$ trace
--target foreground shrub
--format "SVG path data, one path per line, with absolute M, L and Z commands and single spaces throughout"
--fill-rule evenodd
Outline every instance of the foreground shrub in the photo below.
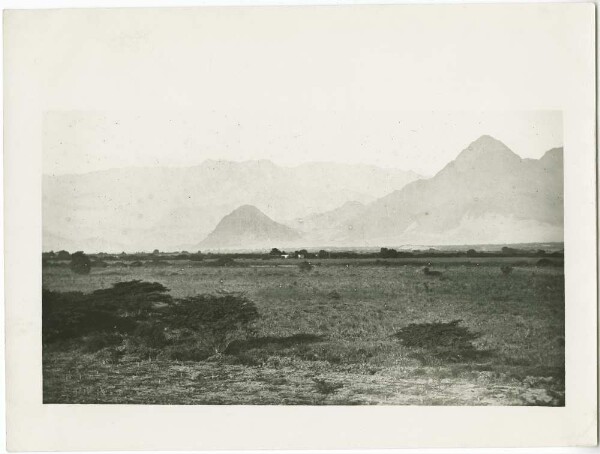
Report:
M 478 339 L 481 335 L 466 328 L 458 325 L 463 320 L 455 320 L 448 322 L 439 322 L 411 324 L 403 328 L 392 336 L 401 341 L 406 347 L 423 349 L 427 355 L 440 359 L 454 362 L 464 360 L 471 360 L 486 356 L 489 352 L 477 350 L 473 343 L 474 340 Z
M 169 289 L 157 282 L 146 282 L 137 280 L 115 283 L 111 288 L 96 290 L 89 297 L 89 303 L 101 310 L 109 310 L 123 316 L 133 315 L 138 317 L 149 316 L 154 312 L 158 312 L 172 302 L 172 297 L 168 294 Z
M 114 284 L 112 288 L 97 290 L 90 294 L 84 294 L 80 292 L 54 292 L 44 289 L 42 293 L 42 333 L 44 342 L 50 342 L 79 337 L 101 332 L 116 333 L 132 333 L 140 321 L 157 318 L 159 314 L 172 300 L 171 296 L 166 293 L 168 289 L 161 284 L 137 281 L 130 281 Z
M 179 300 L 174 304 L 165 318 L 169 326 L 174 329 L 186 329 L 198 336 L 200 341 L 212 349 L 217 354 L 224 352 L 233 341 L 243 339 L 254 333 L 254 324 L 259 316 L 256 305 L 241 295 L 227 295 L 221 296 L 202 295 Z
M 202 360 L 214 354 L 223 353 L 232 342 L 243 340 L 254 333 L 254 323 L 259 317 L 255 304 L 238 294 L 204 295 L 177 300 L 168 295 L 168 289 L 159 283 L 134 280 L 115 284 L 110 288 L 97 290 L 88 295 L 80 292 L 63 293 L 44 290 L 42 297 L 43 339 L 45 344 L 72 339 L 79 339 L 69 344 L 79 346 L 84 352 L 96 352 L 118 346 L 119 352 L 150 359 L 161 355 L 178 360 Z
M 50 342 L 78 337 L 102 331 L 124 333 L 132 330 L 135 325 L 134 321 L 121 318 L 118 314 L 95 307 L 89 300 L 89 296 L 79 292 L 62 293 L 43 290 L 42 299 L 42 334 L 43 342 Z

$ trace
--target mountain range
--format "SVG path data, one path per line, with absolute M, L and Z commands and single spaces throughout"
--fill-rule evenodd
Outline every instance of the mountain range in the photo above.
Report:
M 483 136 L 472 143 L 433 177 L 421 178 L 413 172 L 369 166 L 326 163 L 310 163 L 295 167 L 280 167 L 269 161 L 207 161 L 193 168 L 119 169 L 80 175 L 43 177 L 44 249 L 73 249 L 114 251 L 199 249 L 206 250 L 259 249 L 275 247 L 397 247 L 413 244 L 431 245 L 548 242 L 563 241 L 563 149 L 551 149 L 539 159 L 523 159 L 498 140 L 489 136 Z
M 301 236 L 295 240 L 288 236 L 276 246 L 297 246 L 373 247 L 421 244 L 438 245 L 461 244 L 563 242 L 563 148 L 550 149 L 541 159 L 522 159 L 501 142 L 489 136 L 482 136 L 471 144 L 432 178 L 414 181 L 368 204 L 355 201 L 348 201 L 336 209 L 295 219 L 286 223 Z M 231 247 L 243 247 L 242 243 L 236 243 L 233 237 L 226 243 Z M 202 245 L 211 248 L 220 247 L 209 239 Z M 266 248 L 276 243 L 265 240 L 261 245 Z M 250 217 L 241 224 L 252 225 L 255 221 L 251 220 L 253 212 Z M 261 244 L 254 236 L 254 245 Z
M 126 168 L 71 175 L 43 175 L 43 250 L 129 251 L 178 250 L 194 248 L 213 231 L 222 218 L 240 206 L 252 205 L 273 219 L 280 222 L 334 209 L 351 200 L 369 203 L 419 178 L 415 172 L 396 169 L 385 169 L 369 165 L 334 163 L 307 163 L 293 167 L 283 167 L 266 160 L 237 162 L 208 160 L 197 166 L 178 168 Z

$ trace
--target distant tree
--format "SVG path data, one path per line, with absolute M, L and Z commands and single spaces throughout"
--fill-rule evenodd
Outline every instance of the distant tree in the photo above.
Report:
M 514 248 L 506 247 L 502 247 L 501 252 L 506 255 L 514 255 L 519 253 L 519 250 Z
M 469 249 L 466 253 L 467 256 L 472 257 L 477 255 L 477 251 L 474 249 Z
M 536 255 L 540 256 L 544 256 L 546 255 L 546 251 L 542 249 L 538 249 L 540 250 L 537 250 Z
M 152 254 L 154 255 L 158 255 L 160 253 L 158 249 L 155 249 Z
M 398 253 L 395 249 L 381 248 L 379 255 L 383 258 L 393 258 L 398 256 Z
M 82 252 L 83 251 L 79 251 L 72 254 L 71 257 L 70 268 L 74 273 L 81 274 L 89 274 L 91 269 L 91 262 L 87 255 Z
M 272 248 L 272 249 L 269 254 L 270 255 L 274 256 L 278 255 L 282 255 L 282 251 L 281 251 L 277 248 Z
M 57 253 L 57 259 L 62 260 L 67 260 L 71 258 L 71 254 L 68 251 L 62 250 Z
M 327 258 L 331 255 L 330 254 L 328 251 L 324 250 L 320 250 L 318 253 L 318 257 L 321 258 Z

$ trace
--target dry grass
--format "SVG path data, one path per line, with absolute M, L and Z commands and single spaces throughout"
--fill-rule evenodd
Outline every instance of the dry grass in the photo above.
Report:
M 94 268 L 89 276 L 75 275 L 65 267 L 44 268 L 44 286 L 50 290 L 87 292 L 132 279 L 161 282 L 178 298 L 204 293 L 242 292 L 257 305 L 261 315 L 256 339 L 240 343 L 221 356 L 198 362 L 151 361 L 111 355 L 109 348 L 95 353 L 82 353 L 76 344 L 63 348 L 44 348 L 44 402 L 198 404 L 378 404 L 473 405 L 564 405 L 564 276 L 562 267 L 537 268 L 530 264 L 515 267 L 508 277 L 499 268 L 516 260 L 497 259 L 462 262 L 458 259 L 434 261 L 430 269 L 443 271 L 443 278 L 434 279 L 422 273 L 422 266 L 404 264 L 401 259 L 391 259 L 392 267 L 356 260 L 310 261 L 316 265 L 310 273 L 301 272 L 294 261 L 246 261 L 242 267 L 198 267 L 189 262 L 174 262 L 164 267 L 120 267 Z M 451 361 L 430 354 L 426 346 L 406 345 L 392 336 L 409 325 L 451 321 L 461 319 L 461 327 L 481 335 L 472 341 L 475 349 L 490 353 Z

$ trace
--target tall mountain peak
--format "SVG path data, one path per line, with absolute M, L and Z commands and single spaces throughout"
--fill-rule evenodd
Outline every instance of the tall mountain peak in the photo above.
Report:
M 458 155 L 456 159 L 447 166 L 456 166 L 462 170 L 478 170 L 491 167 L 509 167 L 520 162 L 521 158 L 516 154 L 502 142 L 489 135 L 483 135 L 473 142 Z

